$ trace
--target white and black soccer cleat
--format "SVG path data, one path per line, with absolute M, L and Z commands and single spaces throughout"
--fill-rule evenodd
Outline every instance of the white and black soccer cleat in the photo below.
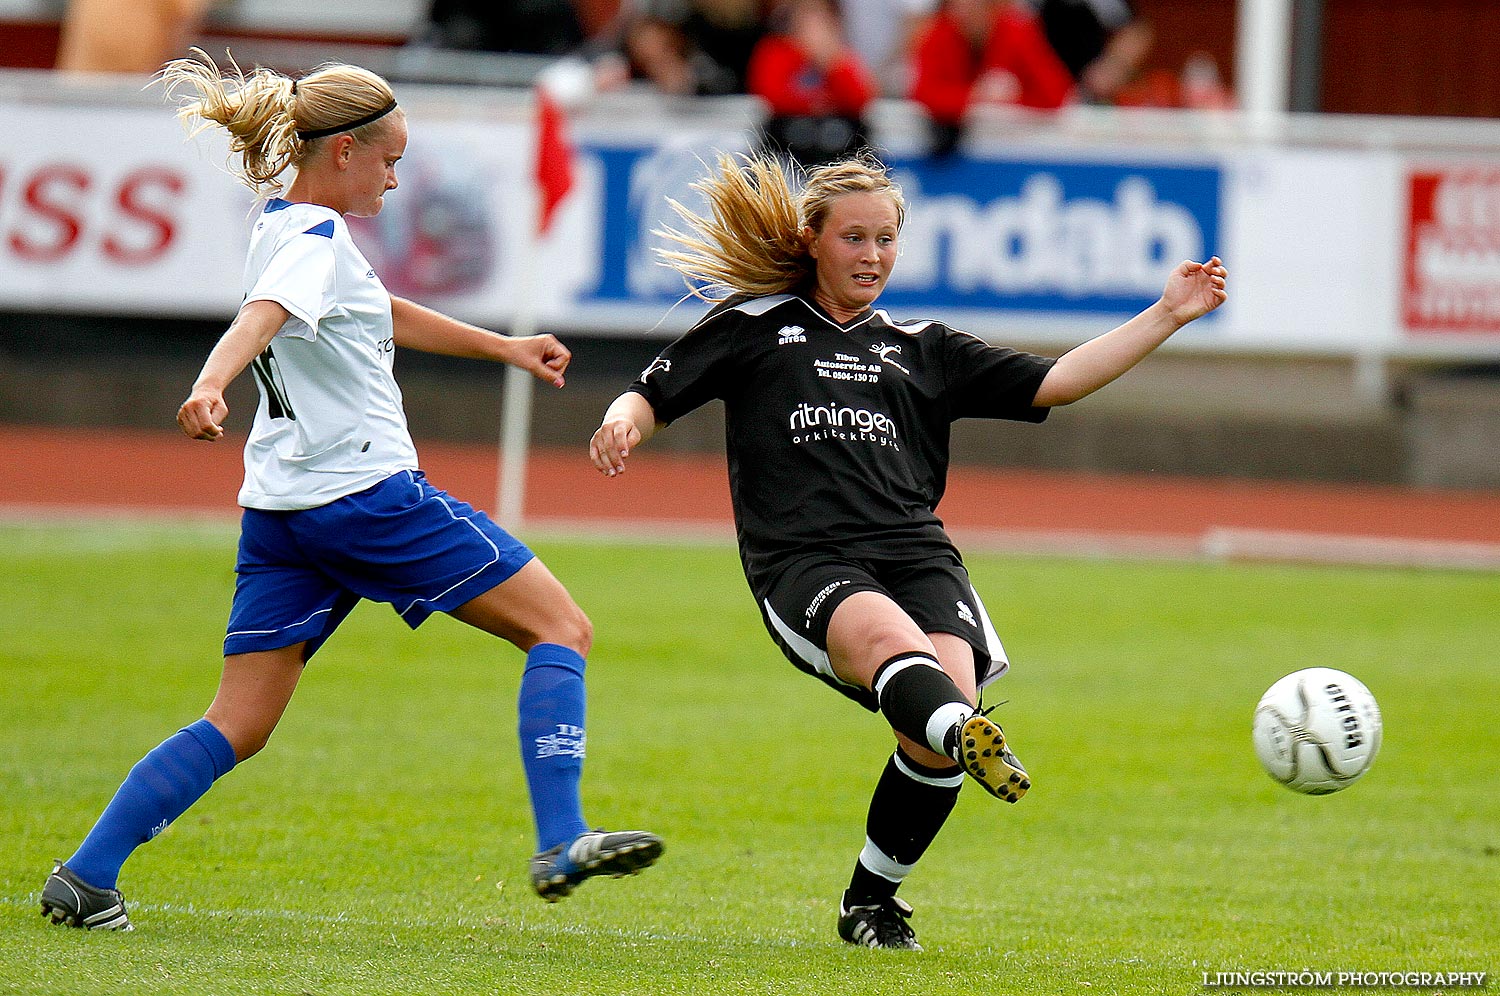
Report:
M 601 875 L 620 877 L 635 874 L 654 863 L 664 851 L 663 841 L 655 835 L 644 831 L 623 831 L 611 832 L 595 830 L 585 832 L 573 840 L 536 854 L 530 861 L 530 878 L 535 891 L 548 902 L 554 902 L 569 895 L 578 884 L 588 878 Z
M 919 951 L 923 950 L 908 922 L 913 912 L 912 907 L 901 899 L 893 896 L 878 903 L 865 905 L 847 905 L 847 895 L 840 903 L 840 913 L 837 925 L 839 936 L 848 943 L 874 948 Z
M 118 890 L 96 888 L 86 883 L 59 861 L 46 881 L 41 896 L 42 915 L 50 917 L 52 923 L 78 928 L 129 931 L 135 929 L 129 922 L 123 897 Z

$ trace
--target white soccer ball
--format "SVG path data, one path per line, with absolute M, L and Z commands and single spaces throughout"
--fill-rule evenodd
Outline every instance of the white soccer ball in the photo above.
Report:
M 1298 792 L 1315 796 L 1340 791 L 1361 777 L 1371 766 L 1381 745 L 1382 723 L 1379 707 L 1367 687 L 1351 675 L 1333 668 L 1314 667 L 1292 673 L 1275 682 L 1261 698 L 1253 718 L 1253 743 L 1260 762 L 1273 779 Z

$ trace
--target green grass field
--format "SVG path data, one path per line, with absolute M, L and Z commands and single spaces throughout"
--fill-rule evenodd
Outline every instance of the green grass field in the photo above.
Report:
M 315 660 L 268 750 L 235 772 L 127 865 L 121 880 L 137 930 L 123 935 L 56 929 L 39 916 L 36 898 L 52 858 L 68 856 L 130 766 L 164 737 L 199 716 L 213 693 L 232 577 L 233 532 L 219 527 L 7 527 L 0 538 L 0 992 L 34 994 L 864 993 L 1203 993 L 1203 973 L 1243 970 L 1500 970 L 1500 666 L 1500 575 L 972 556 L 971 569 L 1016 666 L 994 691 L 1011 701 L 998 714 L 1037 786 L 1014 808 L 967 790 L 943 835 L 904 887 L 925 954 L 850 949 L 832 932 L 838 897 L 863 839 L 864 803 L 890 748 L 883 724 L 784 663 L 762 631 L 730 547 L 602 545 L 552 539 L 536 546 L 597 622 L 590 672 L 588 818 L 602 825 L 650 827 L 668 840 L 661 864 L 636 878 L 594 881 L 551 907 L 531 895 L 524 873 L 533 842 L 513 730 L 520 654 L 445 617 L 412 634 L 383 606 L 363 605 Z M 1324 799 L 1294 796 L 1261 773 L 1247 739 L 1252 706 L 1275 677 L 1310 664 L 1346 668 L 1370 685 L 1385 712 L 1385 745 L 1372 773 L 1348 791 Z

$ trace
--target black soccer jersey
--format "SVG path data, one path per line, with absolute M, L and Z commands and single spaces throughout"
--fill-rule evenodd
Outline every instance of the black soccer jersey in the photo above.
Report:
M 965 416 L 1042 422 L 1049 411 L 1031 404 L 1053 360 L 986 344 L 978 338 L 936 322 L 894 323 L 884 311 L 870 310 L 843 326 L 802 295 L 783 294 L 725 301 L 656 358 L 629 389 L 644 395 L 659 421 L 668 424 L 716 397 L 725 402 L 728 467 L 741 556 L 753 587 L 788 552 L 826 545 L 852 555 L 899 556 L 948 541 L 935 510 L 946 488 L 951 422 Z

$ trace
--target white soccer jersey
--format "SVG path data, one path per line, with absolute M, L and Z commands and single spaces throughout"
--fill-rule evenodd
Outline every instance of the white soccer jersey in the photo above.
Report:
M 329 207 L 272 199 L 253 226 L 244 280 L 245 301 L 272 300 L 292 315 L 252 366 L 261 396 L 244 455 L 246 474 L 238 503 L 247 508 L 285 510 L 317 507 L 372 486 L 397 472 L 419 466 L 393 371 L 395 345 L 389 294 L 351 238 L 343 217 Z

